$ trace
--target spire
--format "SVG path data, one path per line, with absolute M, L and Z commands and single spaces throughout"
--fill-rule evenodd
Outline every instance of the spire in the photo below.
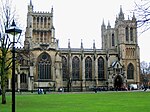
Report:
M 32 0 L 30 0 L 30 4 L 28 6 L 28 12 L 31 12 L 29 13 L 33 12 L 33 9 Z
M 120 10 L 119 17 L 120 20 L 124 20 L 124 14 L 122 10 L 122 6 L 120 6 Z
M 68 39 L 68 48 L 70 48 L 70 39 Z
M 105 29 L 106 27 L 104 22 L 104 18 L 101 26 L 101 29 Z
M 53 15 L 53 7 L 52 5 L 51 12 Z
M 51 15 L 53 18 L 53 11 L 54 13 L 53 7 L 52 5 L 51 11 Z
M 110 29 L 111 28 L 110 23 L 108 20 L 108 24 L 107 29 Z
M 102 26 L 105 26 L 104 20 L 103 18 Z
M 83 48 L 83 43 L 81 38 L 81 48 Z
M 136 21 L 135 15 L 133 11 L 133 15 L 132 20 L 135 20 Z
M 97 48 L 95 46 L 95 40 L 93 40 L 93 49 Z
M 30 0 L 30 6 L 32 6 L 32 0 Z

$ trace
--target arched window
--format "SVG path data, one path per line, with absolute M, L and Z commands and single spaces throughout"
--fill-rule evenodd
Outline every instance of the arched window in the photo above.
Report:
M 72 80 L 79 80 L 80 66 L 80 62 L 78 57 L 76 56 L 75 56 L 72 61 Z
M 129 36 L 128 27 L 126 27 L 125 31 L 126 37 L 126 41 L 129 41 Z
M 134 79 L 134 67 L 132 63 L 130 63 L 127 68 L 127 79 Z
M 37 28 L 39 28 L 39 17 L 37 17 Z
M 43 17 L 41 17 L 41 23 L 43 23 Z
M 89 57 L 88 56 L 85 60 L 85 76 L 86 80 L 92 80 L 92 59 Z
M 39 23 L 39 17 L 37 17 L 37 23 Z
M 131 26 L 130 31 L 130 40 L 133 41 L 133 28 Z
M 68 66 L 67 68 L 67 61 L 66 57 L 63 56 L 62 59 L 62 73 L 64 82 L 66 80 L 67 80 L 68 71 L 67 70 Z
M 47 22 L 47 18 L 45 16 L 44 21 L 44 28 L 46 28 Z
M 48 27 L 50 27 L 50 20 L 51 20 L 49 16 L 48 21 Z
M 104 80 L 104 60 L 101 56 L 99 59 L 98 57 L 98 80 Z
M 51 79 L 51 61 L 50 57 L 47 53 L 43 53 L 39 56 L 38 61 L 38 68 L 37 66 L 38 70 L 37 68 L 38 72 L 38 80 L 46 80 Z
M 114 32 L 112 35 L 112 46 L 116 45 L 115 44 L 114 37 Z
M 22 73 L 21 75 L 20 73 L 20 83 L 27 83 L 27 79 L 26 74 Z

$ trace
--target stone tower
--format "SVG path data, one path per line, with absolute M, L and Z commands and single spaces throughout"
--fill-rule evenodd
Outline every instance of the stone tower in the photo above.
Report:
M 30 77 L 28 81 L 29 84 L 34 81 L 34 85 L 33 83 L 34 88 L 40 88 L 48 87 L 50 88 L 55 86 L 56 89 L 62 85 L 61 78 L 60 73 L 61 75 L 61 62 L 60 53 L 58 50 L 58 40 L 55 39 L 55 29 L 53 25 L 53 8 L 51 8 L 51 12 L 37 12 L 33 10 L 33 8 L 32 1 L 30 0 L 30 4 L 28 6 L 27 20 L 27 24 L 25 36 L 24 48 L 27 50 L 29 50 L 30 70 Z M 31 89 L 31 85 L 30 88 L 27 89 Z M 30 79 L 31 77 L 32 79 L 32 80 Z
M 53 8 L 51 8 L 51 12 L 34 12 L 33 9 L 32 1 L 30 1 L 30 4 L 28 6 L 27 21 L 26 34 L 25 42 L 25 46 L 26 48 L 29 42 L 30 44 L 30 48 L 42 48 L 43 46 L 47 46 L 54 49 L 58 49 L 58 45 L 57 41 L 58 42 L 55 38 L 55 29 L 53 25 Z
M 133 16 L 131 20 L 125 20 L 123 10 L 122 12 L 122 7 L 120 7 L 120 11 L 118 16 L 116 19 L 114 28 L 111 28 L 109 21 L 107 27 L 105 25 L 103 20 L 103 22 L 101 26 L 101 31 L 102 45 L 102 49 L 106 50 L 107 60 L 108 60 L 107 63 L 108 67 L 107 69 L 108 81 L 109 85 L 115 87 L 115 85 L 124 86 L 126 86 L 130 84 L 131 83 L 138 83 L 139 81 L 139 66 L 140 62 L 139 57 L 139 49 L 137 37 L 137 28 L 136 19 L 133 13 Z M 119 84 L 121 85 L 117 84 L 115 83 L 121 83 Z M 113 56 L 116 55 L 115 57 Z
M 120 11 L 119 15 L 116 19 L 115 26 L 115 31 L 117 34 L 116 38 L 117 42 L 118 57 L 120 61 L 124 66 L 124 69 L 126 81 L 129 84 L 135 82 L 133 83 L 138 83 L 139 81 L 140 65 L 139 48 L 138 43 L 137 30 L 137 26 L 136 19 L 134 15 L 134 13 L 132 18 L 130 21 L 129 19 L 127 20 L 124 19 L 124 15 L 122 9 L 122 7 L 120 7 Z M 134 70 L 134 72 L 131 71 Z

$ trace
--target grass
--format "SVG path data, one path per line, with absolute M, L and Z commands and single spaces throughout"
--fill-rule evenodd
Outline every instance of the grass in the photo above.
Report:
M 97 94 L 91 93 L 65 94 L 51 94 L 39 95 L 35 94 L 27 95 L 16 95 L 16 112 L 149 112 L 150 110 L 150 92 L 104 92 L 100 93 L 95 93 Z M 5 105 L 0 104 L 0 112 L 11 112 L 11 95 L 7 95 L 7 104 Z M 0 99 L 1 101 L 1 97 L 0 95 Z

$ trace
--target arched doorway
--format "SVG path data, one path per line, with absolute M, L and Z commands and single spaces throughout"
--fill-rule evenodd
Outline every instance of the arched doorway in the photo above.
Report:
M 117 78 L 114 79 L 114 88 L 116 88 L 120 89 L 123 85 L 123 81 L 121 76 L 119 75 L 115 77 Z

